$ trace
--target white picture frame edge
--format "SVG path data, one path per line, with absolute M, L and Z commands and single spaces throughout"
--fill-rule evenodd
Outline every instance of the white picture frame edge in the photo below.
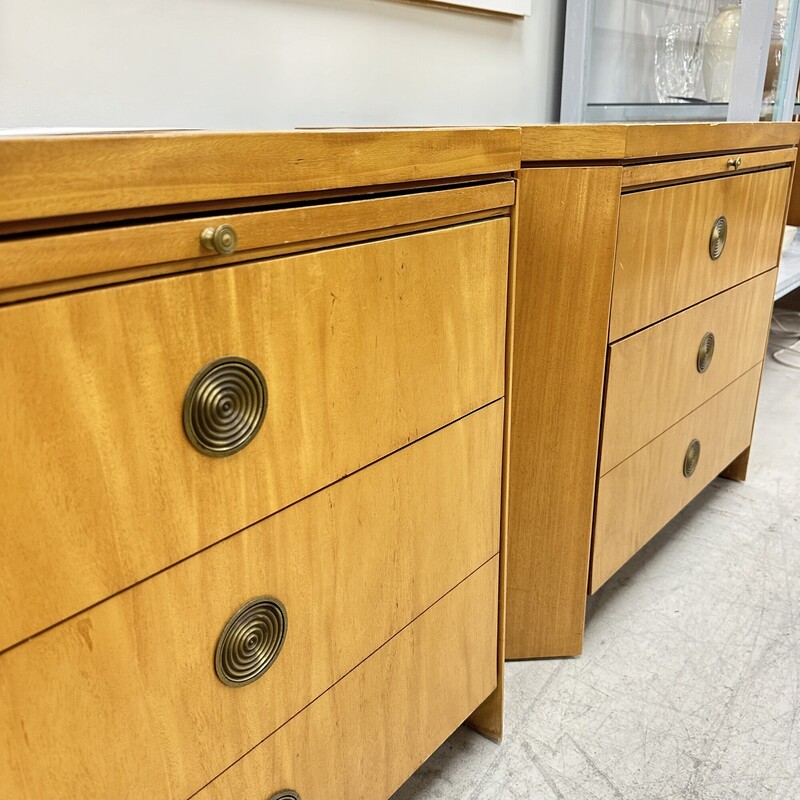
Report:
M 453 10 L 475 11 L 490 14 L 497 14 L 517 17 L 530 16 L 532 0 L 398 0 L 401 2 L 426 5 Z

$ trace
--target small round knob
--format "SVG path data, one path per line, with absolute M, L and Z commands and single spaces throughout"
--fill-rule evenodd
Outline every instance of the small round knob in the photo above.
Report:
M 708 369 L 711 363 L 713 357 L 715 345 L 715 337 L 713 333 L 709 331 L 703 336 L 698 350 L 696 364 L 698 373 L 705 373 Z
M 724 249 L 727 240 L 728 224 L 725 216 L 720 216 L 715 220 L 710 237 L 709 244 L 709 254 L 712 260 L 719 259 Z
M 230 224 L 222 224 L 215 227 L 208 227 L 203 230 L 200 237 L 201 242 L 204 248 L 220 255 L 230 255 L 234 253 L 237 247 L 238 239 L 235 229 Z
M 300 800 L 300 796 L 296 792 L 289 790 L 282 790 L 272 795 L 268 800 Z
M 686 478 L 689 478 L 694 473 L 699 462 L 701 447 L 699 440 L 695 439 L 689 444 L 685 455 L 683 467 L 683 473 Z
M 741 157 L 734 158 L 729 158 L 727 161 L 727 167 L 736 170 L 740 167 L 742 162 Z

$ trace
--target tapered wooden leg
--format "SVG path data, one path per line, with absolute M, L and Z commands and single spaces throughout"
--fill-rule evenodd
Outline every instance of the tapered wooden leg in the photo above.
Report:
M 721 473 L 721 477 L 742 482 L 746 480 L 750 451 L 750 446 L 744 451 Z
M 501 677 L 499 686 L 476 710 L 467 720 L 466 724 L 487 738 L 497 743 L 501 741 L 503 733 L 503 723 L 504 689 Z

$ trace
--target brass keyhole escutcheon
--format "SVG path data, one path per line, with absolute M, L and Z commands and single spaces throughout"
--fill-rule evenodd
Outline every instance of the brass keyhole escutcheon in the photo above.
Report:
M 721 255 L 725 247 L 727 238 L 728 226 L 727 220 L 725 216 L 720 216 L 714 223 L 709 242 L 709 254 L 712 260 L 717 260 Z
M 702 339 L 698 350 L 696 364 L 698 373 L 705 373 L 708 369 L 711 363 L 714 354 L 715 342 L 715 338 L 713 332 L 707 332 Z
M 215 655 L 215 670 L 219 679 L 228 686 L 237 687 L 248 685 L 263 676 L 276 660 L 284 644 L 287 630 L 287 611 L 280 601 L 271 597 L 258 597 L 248 602 L 235 612 L 225 625 L 218 640 Z
M 296 792 L 287 790 L 282 790 L 272 795 L 268 800 L 301 800 L 300 796 Z
M 699 440 L 695 439 L 689 444 L 684 458 L 683 473 L 686 478 L 690 478 L 695 471 L 699 462 L 701 447 Z
M 235 356 L 228 356 L 210 362 L 195 375 L 184 398 L 183 415 L 184 429 L 188 439 L 197 450 L 209 456 L 222 457 L 234 454 L 249 444 L 259 431 L 266 414 L 268 400 L 266 380 L 256 365 L 246 359 Z
M 222 224 L 215 227 L 207 227 L 201 233 L 200 239 L 204 248 L 220 255 L 230 255 L 235 252 L 238 242 L 238 238 L 235 230 L 230 224 Z

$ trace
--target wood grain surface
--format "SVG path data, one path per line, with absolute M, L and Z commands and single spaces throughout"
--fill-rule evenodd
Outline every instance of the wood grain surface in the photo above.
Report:
M 329 800 L 348 797 L 360 800 L 386 800 L 494 687 L 496 672 L 494 646 L 496 641 L 498 564 L 496 558 L 455 589 L 308 708 L 202 790 L 194 800 L 263 800 L 284 789 L 295 790 L 303 800 Z
M 252 748 L 498 552 L 501 486 L 503 405 L 501 400 L 392 455 L 0 656 L 0 796 L 17 800 L 53 800 L 67 796 L 90 800 L 124 797 L 186 798 Z M 483 609 L 457 607 L 447 635 L 438 624 L 440 668 L 426 663 L 424 677 L 411 663 L 392 666 L 401 691 L 407 680 L 433 681 L 445 664 L 453 684 L 427 714 L 446 716 L 447 735 L 495 686 L 497 649 L 497 561 L 477 582 Z M 227 619 L 246 601 L 267 594 L 284 603 L 288 620 L 286 644 L 268 673 L 247 687 L 229 688 L 214 673 L 214 646 Z M 415 736 L 414 755 L 405 753 L 398 768 L 410 770 L 431 750 L 442 721 L 431 718 L 431 729 L 417 729 L 428 751 Z M 358 712 L 338 717 L 340 725 L 358 725 Z M 384 705 L 374 696 L 375 709 L 364 713 L 385 713 Z M 418 696 L 405 712 L 411 714 L 421 704 Z M 450 650 L 453 635 L 462 646 Z M 311 742 L 293 742 L 303 749 Z
M 610 346 L 601 453 L 600 476 L 607 472 L 763 359 L 772 308 L 776 270 L 772 270 Z M 701 374 L 697 368 L 697 354 L 702 339 L 709 331 L 715 336 L 715 347 L 709 368 Z
M 171 262 L 96 273 L 0 290 L 0 306 L 46 297 L 183 273 L 240 261 L 235 255 L 229 258 L 212 257 L 190 261 Z M 357 233 L 332 236 L 324 239 L 277 245 L 248 252 L 245 261 L 251 261 L 316 251 L 376 240 L 382 237 L 407 235 L 448 226 L 454 226 L 506 216 L 505 210 L 487 210 L 459 215 L 442 220 L 432 220 L 395 226 L 388 232 L 364 231 Z
M 254 522 L 407 443 L 503 395 L 509 220 L 501 219 L 363 245 L 55 298 L 0 309 L 0 367 L 4 389 L 0 397 L 0 443 L 6 456 L 0 465 L 5 529 L 0 541 L 0 607 L 16 609 L 0 618 L 0 649 L 11 645 Z M 214 358 L 238 354 L 258 365 L 266 377 L 270 402 L 263 427 L 249 447 L 228 458 L 210 458 L 192 448 L 183 430 L 182 409 L 185 393 L 195 373 Z
M 650 160 L 659 158 L 720 152 L 731 152 L 796 146 L 800 140 L 800 123 L 725 123 L 620 124 L 543 125 L 522 126 L 521 161 L 526 162 L 557 161 L 561 162 L 635 159 Z
M 782 235 L 791 168 L 780 168 L 772 170 L 633 193 L 624 195 L 621 203 L 609 340 L 614 341 L 777 265 L 777 247 Z M 713 261 L 709 254 L 709 240 L 715 222 L 721 215 L 727 218 L 727 242 L 719 258 Z
M 786 225 L 800 226 L 800 181 L 796 179 L 796 172 L 792 182 Z
M 595 591 L 731 462 L 749 446 L 761 372 L 760 362 L 737 380 L 600 479 L 598 483 L 597 508 L 593 545 L 590 590 Z M 690 478 L 684 477 L 683 464 L 687 448 L 694 438 L 702 443 L 698 465 Z
M 217 133 L 209 132 L 176 132 L 2 139 L 0 145 L 0 222 L 106 211 L 312 191 L 513 171 L 519 167 L 520 128 L 432 128 L 426 129 Z
M 581 651 L 593 509 L 616 228 L 619 205 L 621 168 L 523 169 L 519 189 L 519 238 L 516 270 L 509 476 L 509 508 L 506 654 L 509 659 L 573 655 Z
M 631 165 L 623 167 L 623 191 L 650 185 L 683 181 L 701 177 L 718 177 L 723 175 L 740 174 L 753 170 L 793 164 L 797 153 L 796 148 L 782 148 L 775 150 L 768 150 L 743 153 L 734 158 L 728 154 L 674 161 L 665 161 Z M 730 165 L 732 160 L 736 162 L 736 166 Z
M 430 226 L 439 225 L 447 218 L 512 205 L 514 201 L 514 185 L 512 180 L 472 186 L 411 193 L 403 195 L 230 214 L 196 217 L 189 219 L 83 230 L 78 232 L 0 239 L 0 291 L 114 272 L 114 281 L 124 280 L 128 271 L 138 268 L 173 263 L 176 271 L 219 265 L 271 255 L 270 251 L 292 244 L 314 242 L 318 248 L 328 239 L 366 232 L 386 234 L 388 228 L 425 222 Z M 231 225 L 239 238 L 235 255 L 223 256 L 210 252 L 201 244 L 200 235 L 204 228 Z
M 483 735 L 498 743 L 502 740 L 504 729 L 506 637 L 507 603 L 506 593 L 508 569 L 508 522 L 511 416 L 513 359 L 517 249 L 519 234 L 519 204 L 515 204 L 511 220 L 511 238 L 509 263 L 506 341 L 503 452 L 503 467 L 500 536 L 498 622 L 498 661 L 497 688 L 469 718 L 468 724 Z

